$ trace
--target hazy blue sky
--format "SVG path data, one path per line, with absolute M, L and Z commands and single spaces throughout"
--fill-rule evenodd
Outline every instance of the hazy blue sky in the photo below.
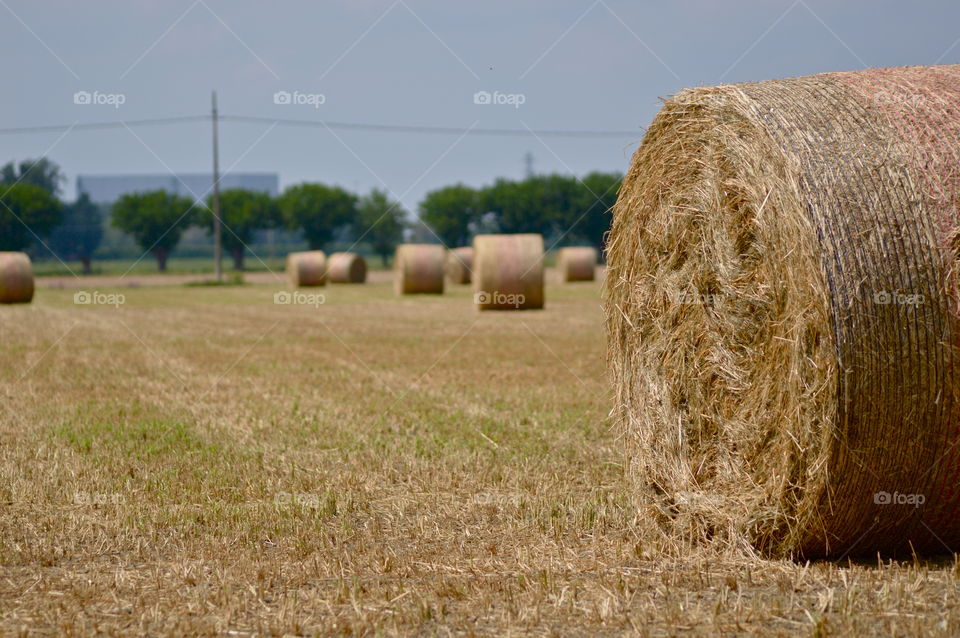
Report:
M 0 128 L 202 114 L 209 110 L 209 90 L 218 89 L 222 114 L 393 124 L 548 129 L 610 129 L 636 132 L 621 138 L 569 139 L 373 133 L 235 123 L 222 124 L 221 167 L 242 171 L 277 171 L 283 186 L 302 180 L 319 180 L 361 191 L 384 184 L 412 210 L 426 190 L 458 181 L 478 186 L 500 176 L 521 177 L 524 152 L 533 152 L 537 172 L 622 171 L 662 97 L 685 87 L 878 66 L 960 63 L 960 4 L 954 0 L 907 1 L 853 0 L 528 0 L 465 2 L 432 0 L 244 1 L 212 0 L 100 0 L 93 2 L 54 0 L 0 0 L 0 35 L 6 82 L 0 113 Z M 66 196 L 73 197 L 76 174 L 209 171 L 211 162 L 208 123 L 169 126 L 0 136 L 2 161 L 49 154 L 69 175 Z M 523 95 L 522 106 L 473 103 L 477 90 Z M 73 103 L 77 91 L 124 95 L 122 106 Z M 323 105 L 273 103 L 277 90 L 325 96 Z

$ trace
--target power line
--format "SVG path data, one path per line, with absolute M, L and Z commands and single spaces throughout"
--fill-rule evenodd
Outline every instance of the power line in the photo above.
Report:
M 415 133 L 461 135 L 465 133 L 483 135 L 505 136 L 578 137 L 636 137 L 641 135 L 641 131 L 559 130 L 511 129 L 503 128 L 464 128 L 437 126 L 382 124 L 276 118 L 249 116 L 227 116 L 221 116 L 221 120 L 251 123 L 266 123 L 282 125 L 320 127 L 341 130 L 358 130 L 399 133 Z
M 292 126 L 391 133 L 461 135 L 465 133 L 488 136 L 598 138 L 639 138 L 643 131 L 605 130 L 517 129 L 501 128 L 465 128 L 438 126 L 386 124 L 294 119 L 236 115 L 219 115 L 219 121 L 224 122 L 273 124 L 284 126 Z M 0 128 L 0 135 L 57 132 L 72 130 L 99 130 L 154 125 L 162 125 L 209 121 L 211 115 L 188 116 L 67 124 L 4 128 Z
M 77 123 L 62 125 L 47 125 L 24 127 L 0 128 L 0 134 L 59 132 L 70 130 L 93 130 L 117 128 L 124 128 L 128 126 L 173 124 L 188 122 L 206 121 L 210 119 L 210 115 L 197 115 L 193 116 L 185 116 L 161 118 L 155 118 L 119 121 L 113 121 L 89 123 Z

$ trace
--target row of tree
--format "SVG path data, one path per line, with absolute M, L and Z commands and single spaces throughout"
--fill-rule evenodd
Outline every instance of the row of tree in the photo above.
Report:
M 601 249 L 621 178 L 617 174 L 593 173 L 582 179 L 559 175 L 535 175 L 521 181 L 498 179 L 494 184 L 478 189 L 459 184 L 430 191 L 419 206 L 419 219 L 429 233 L 450 247 L 468 244 L 474 234 L 485 232 L 538 232 L 561 241 L 589 242 Z M 245 252 L 258 231 L 278 229 L 298 230 L 311 249 L 322 249 L 344 232 L 382 258 L 384 264 L 413 224 L 407 212 L 384 191 L 376 189 L 361 197 L 336 186 L 303 182 L 289 187 L 278 198 L 256 190 L 232 189 L 220 193 L 220 215 L 224 225 L 222 236 L 224 248 L 232 257 L 235 269 L 243 269 Z M 103 236 L 103 211 L 83 193 L 74 203 L 63 204 L 58 197 L 64 178 L 58 166 L 45 158 L 0 166 L 0 250 L 23 250 L 35 243 L 44 242 L 62 260 L 80 260 L 86 273 Z M 109 213 L 111 225 L 130 235 L 142 249 L 153 254 L 161 271 L 187 228 L 195 225 L 213 230 L 212 201 L 202 203 L 163 190 L 126 194 L 114 203 Z

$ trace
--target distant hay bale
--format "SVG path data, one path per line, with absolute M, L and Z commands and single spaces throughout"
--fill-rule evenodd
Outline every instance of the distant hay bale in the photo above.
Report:
M 446 271 L 447 280 L 451 283 L 460 285 L 465 284 L 470 284 L 473 264 L 473 249 L 470 247 L 462 247 L 453 249 L 447 252 Z
M 479 310 L 508 310 L 539 309 L 544 307 L 544 284 L 543 239 L 540 234 L 502 234 L 498 235 L 478 235 L 474 238 L 473 247 L 474 252 L 473 287 L 475 302 Z
M 557 266 L 562 282 L 591 281 L 595 280 L 595 271 L 598 259 L 596 249 L 592 247 L 568 247 L 559 249 L 557 257 Z
M 0 252 L 0 303 L 6 304 L 19 303 L 28 303 L 32 301 L 35 287 L 30 258 L 23 252 Z
M 327 260 L 324 251 L 293 252 L 288 254 L 286 262 L 286 271 L 289 282 L 294 287 L 308 287 L 325 286 L 327 277 Z
M 330 283 L 365 283 L 367 274 L 367 266 L 365 260 L 361 255 L 351 252 L 338 252 L 330 255 L 328 262 L 328 276 Z
M 395 276 L 395 290 L 397 294 L 418 294 L 425 293 L 442 294 L 444 290 L 444 272 L 446 256 L 446 251 L 442 245 L 424 244 L 403 244 L 397 247 L 394 266 Z
M 960 548 L 960 390 L 958 265 L 960 190 L 960 66 L 878 69 L 684 91 L 664 104 L 636 153 L 613 213 L 605 291 L 610 366 L 616 393 L 613 415 L 627 443 L 629 462 L 643 516 L 668 547 L 699 540 L 772 555 L 809 557 L 937 552 Z

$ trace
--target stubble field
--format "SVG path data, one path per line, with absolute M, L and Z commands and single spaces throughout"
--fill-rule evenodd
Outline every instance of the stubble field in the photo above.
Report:
M 288 304 L 273 302 L 286 285 L 262 274 L 251 285 L 222 287 L 166 285 L 112 288 L 107 280 L 97 282 L 100 303 L 74 304 L 77 282 L 39 290 L 33 305 L 0 308 L 0 634 L 21 635 L 608 635 L 960 635 L 960 567 L 953 560 L 807 564 L 698 553 L 675 554 L 638 535 L 620 444 L 605 418 L 610 407 L 599 283 L 548 287 L 546 311 L 477 314 L 466 286 L 439 297 L 394 297 L 386 272 L 366 286 L 326 286 Z M 109 295 L 123 295 L 122 304 L 109 305 Z

